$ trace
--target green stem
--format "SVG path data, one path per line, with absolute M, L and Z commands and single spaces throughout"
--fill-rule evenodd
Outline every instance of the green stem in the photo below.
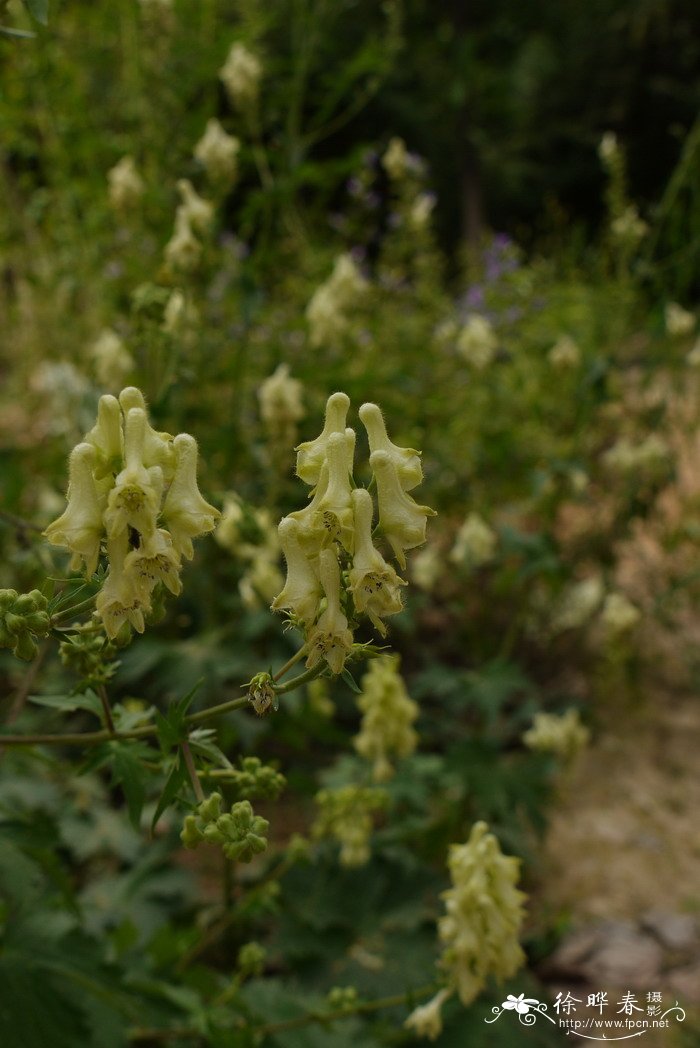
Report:
M 307 652 L 307 646 L 303 645 L 276 673 L 273 677 L 273 682 L 278 682 Z
M 325 1012 L 310 1012 L 294 1018 L 260 1026 L 247 1028 L 260 1037 L 264 1037 L 283 1031 L 300 1028 L 313 1023 L 326 1024 L 358 1014 L 367 1014 L 387 1008 L 397 1007 L 415 999 L 429 996 L 436 991 L 436 986 L 432 984 L 418 989 L 367 1002 L 359 1002 L 351 1007 Z M 127 1033 L 131 1041 L 142 1040 L 165 1041 L 179 1039 L 194 1039 L 202 1036 L 198 1031 L 190 1028 L 159 1029 L 135 1028 Z M 238 1028 L 247 1029 L 240 1022 Z
M 142 738 L 156 735 L 158 730 L 155 725 L 147 725 L 127 731 L 110 733 L 107 729 L 98 731 L 56 734 L 0 735 L 0 746 L 5 745 L 97 745 L 110 740 L 118 741 Z M 187 716 L 185 722 L 191 724 L 196 724 L 231 711 L 245 707 L 248 703 L 247 696 L 220 704 Z
M 181 750 L 185 764 L 193 789 L 197 802 L 201 803 L 206 799 L 197 772 L 188 739 L 181 743 Z
M 302 685 L 320 676 L 325 671 L 325 664 L 319 663 L 318 665 L 284 684 L 280 685 L 275 688 L 275 694 L 280 695 L 290 692 Z
M 112 738 L 115 734 L 115 727 L 107 694 L 104 684 L 99 684 L 97 687 L 98 694 L 100 698 L 108 732 Z
M 60 612 L 52 617 L 50 625 L 55 626 L 66 619 L 72 618 L 91 608 L 94 604 L 95 599 L 95 595 L 92 596 L 68 609 Z
M 348 1017 L 354 1014 L 368 1014 L 376 1011 L 399 1006 L 405 1004 L 407 1000 L 428 996 L 434 993 L 437 988 L 432 984 L 417 989 L 367 1002 L 359 1002 L 354 1006 L 336 1010 L 331 1012 L 312 1012 L 295 1018 L 268 1024 L 255 1028 L 255 1033 L 264 1036 L 286 1030 L 298 1028 L 313 1023 L 324 1024 Z

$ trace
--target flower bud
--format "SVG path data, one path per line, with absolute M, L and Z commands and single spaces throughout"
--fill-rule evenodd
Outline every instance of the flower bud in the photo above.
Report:
M 211 182 L 218 183 L 231 183 L 235 180 L 237 172 L 237 160 L 240 149 L 240 141 L 235 137 L 227 134 L 218 120 L 212 118 L 207 123 L 204 134 L 195 147 L 194 152 L 195 159 L 202 164 Z

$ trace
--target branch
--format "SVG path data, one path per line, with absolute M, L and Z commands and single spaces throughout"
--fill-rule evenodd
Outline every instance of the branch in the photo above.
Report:
M 69 746 L 98 745 L 106 741 L 119 741 L 142 738 L 156 735 L 158 730 L 156 725 L 146 725 L 124 732 L 102 730 L 90 732 L 14 735 L 16 734 L 0 735 L 0 746 L 7 745 L 65 745 Z M 212 718 L 248 705 L 248 698 L 244 697 L 228 701 L 187 716 L 184 721 L 189 724 L 197 724 Z

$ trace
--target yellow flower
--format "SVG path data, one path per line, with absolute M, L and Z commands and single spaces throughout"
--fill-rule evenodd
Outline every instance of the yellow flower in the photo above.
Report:
M 153 535 L 145 537 L 138 549 L 131 550 L 125 558 L 124 567 L 125 574 L 133 580 L 140 594 L 144 599 L 148 599 L 153 589 L 159 582 L 164 584 L 171 593 L 177 596 L 183 588 L 179 577 L 180 567 L 180 557 L 174 549 L 171 537 L 165 529 L 158 529 Z
M 192 538 L 213 530 L 220 515 L 219 511 L 204 500 L 197 486 L 197 464 L 198 452 L 196 440 L 188 434 L 183 433 L 174 438 L 173 446 L 177 457 L 175 474 L 163 506 L 163 515 L 173 540 L 174 549 L 189 560 L 193 558 Z
M 147 421 L 146 412 L 140 408 L 133 408 L 127 412 L 125 424 L 124 455 L 125 467 L 117 477 L 114 486 L 109 495 L 104 520 L 109 537 L 133 527 L 143 536 L 150 536 L 155 530 L 163 489 L 163 472 L 157 465 L 146 470 L 142 460 Z
M 107 579 L 96 599 L 96 609 L 102 620 L 107 634 L 111 639 L 116 636 L 126 621 L 138 632 L 143 633 L 145 628 L 144 616 L 150 609 L 150 598 L 137 586 L 136 581 L 125 572 L 125 563 L 128 551 L 128 535 L 126 531 L 117 533 L 107 540 L 107 553 L 110 567 Z
M 97 455 L 95 471 L 95 475 L 98 480 L 108 477 L 111 485 L 113 474 L 118 473 L 121 469 L 123 449 L 122 414 L 117 397 L 105 395 L 99 398 L 97 420 L 94 427 L 85 435 L 85 441 L 95 448 Z
M 320 581 L 309 560 L 303 550 L 299 538 L 300 526 L 297 521 L 287 516 L 279 523 L 278 532 L 287 567 L 287 578 L 283 589 L 271 604 L 274 611 L 289 610 L 308 627 L 316 618 L 322 591 Z
M 88 577 L 95 572 L 99 558 L 100 544 L 103 529 L 102 512 L 93 473 L 97 457 L 95 449 L 90 443 L 80 443 L 71 452 L 69 467 L 69 483 L 67 495 L 68 504 L 64 513 L 47 527 L 45 534 L 49 542 L 72 551 L 71 568 L 75 570 L 83 560 Z
M 155 431 L 148 420 L 147 407 L 145 399 L 141 391 L 136 387 L 127 387 L 119 394 L 119 402 L 126 417 L 132 408 L 139 408 L 145 414 L 144 432 L 141 453 L 143 465 L 147 468 L 158 466 L 162 468 L 164 480 L 166 484 L 171 481 L 174 474 L 176 459 L 172 435 L 166 432 Z
M 338 392 L 330 396 L 326 405 L 324 425 L 322 432 L 315 440 L 302 443 L 296 448 L 297 454 L 297 474 L 306 484 L 313 485 L 318 483 L 322 467 L 326 459 L 328 440 L 333 433 L 343 433 L 345 429 L 347 413 L 350 405 L 349 397 L 344 393 Z
M 404 1022 L 404 1027 L 413 1031 L 419 1037 L 423 1037 L 432 1041 L 436 1039 L 442 1031 L 441 1008 L 447 998 L 452 994 L 448 988 L 443 988 L 429 1001 L 425 1004 L 415 1008 Z
M 381 451 L 387 452 L 396 466 L 401 484 L 405 491 L 409 491 L 420 483 L 423 478 L 420 453 L 412 449 L 400 447 L 392 443 L 388 436 L 381 410 L 376 404 L 366 403 L 360 407 L 359 414 L 368 435 L 370 452 Z
M 386 628 L 381 618 L 399 613 L 403 608 L 400 587 L 407 584 L 374 546 L 372 540 L 373 503 L 370 493 L 361 488 L 352 491 L 355 527 L 355 549 L 352 568 L 349 573 L 350 586 L 356 610 L 367 614 L 382 636 L 386 636 Z
M 335 553 L 330 549 L 323 549 L 320 554 L 319 561 L 320 579 L 326 598 L 327 604 L 316 625 L 310 633 L 308 640 L 309 654 L 306 661 L 307 668 L 313 668 L 324 658 L 334 675 L 342 671 L 353 642 L 353 635 L 348 626 L 347 618 L 342 612 L 340 604 L 340 569 Z
M 207 123 L 204 134 L 195 147 L 194 152 L 195 159 L 203 165 L 210 180 L 215 182 L 234 181 L 237 173 L 237 159 L 240 148 L 240 141 L 235 137 L 227 134 L 218 120 L 212 118 Z
M 205 200 L 197 193 L 189 180 L 180 178 L 177 183 L 177 188 L 183 201 L 178 210 L 183 216 L 182 221 L 187 223 L 196 232 L 203 234 L 208 231 L 212 223 L 214 212 L 213 204 Z
M 379 508 L 379 521 L 383 532 L 402 568 L 406 568 L 405 550 L 413 548 L 425 542 L 427 517 L 436 514 L 430 507 L 418 505 L 402 488 L 395 462 L 387 451 L 379 450 L 370 454 L 370 465 L 376 479 Z

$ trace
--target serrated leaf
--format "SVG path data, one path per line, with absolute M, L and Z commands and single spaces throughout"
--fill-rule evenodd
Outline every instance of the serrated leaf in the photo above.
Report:
M 140 757 L 143 756 L 143 748 L 137 744 L 120 744 L 115 743 L 111 745 L 113 756 L 113 766 L 114 780 L 121 784 L 126 800 L 130 821 L 137 831 L 140 827 L 141 815 L 146 794 L 145 782 L 146 776 Z
M 163 813 L 173 802 L 179 790 L 185 781 L 187 776 L 187 769 L 179 752 L 177 757 L 169 775 L 157 804 L 153 817 L 151 825 L 151 832 L 152 834 L 159 819 Z
M 186 695 L 172 703 L 165 714 L 156 713 L 156 722 L 160 744 L 164 751 L 171 749 L 187 739 L 186 714 L 196 693 L 202 685 L 204 678 L 201 678 Z

